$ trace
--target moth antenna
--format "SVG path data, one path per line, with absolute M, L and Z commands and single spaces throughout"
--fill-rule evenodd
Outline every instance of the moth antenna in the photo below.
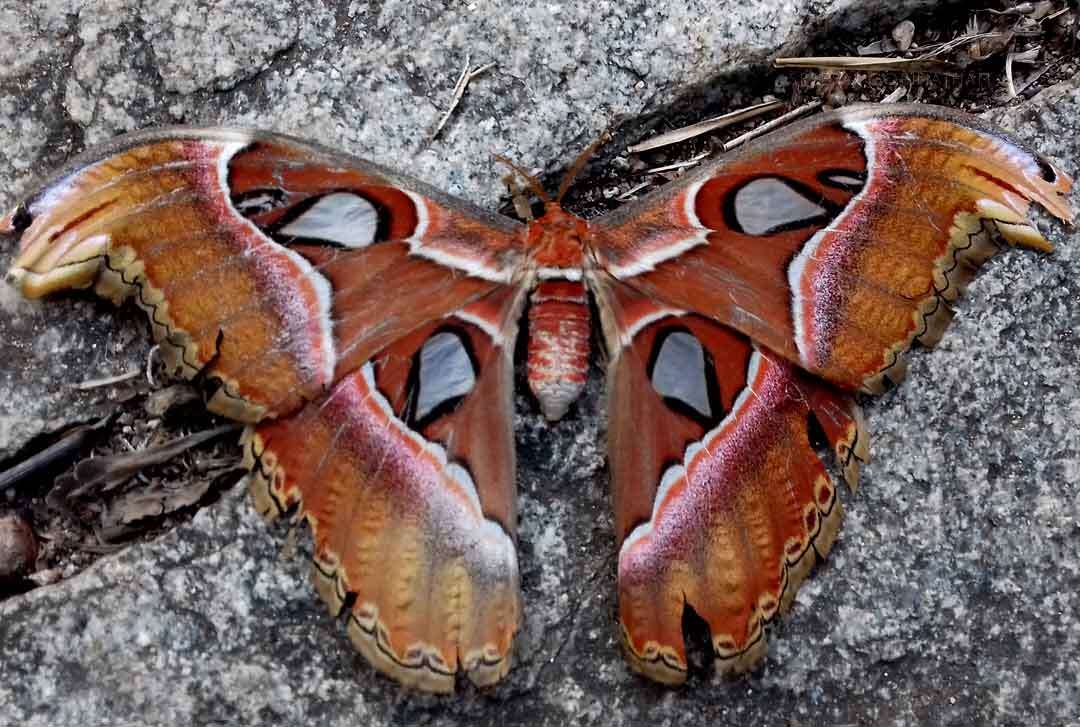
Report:
M 552 201 L 545 191 L 542 185 L 537 178 L 530 174 L 518 165 L 499 153 L 492 153 L 495 159 L 509 168 L 519 176 L 542 202 L 548 204 Z
M 605 130 L 602 134 L 579 154 L 564 177 L 560 185 L 555 199 L 556 203 L 560 203 L 573 182 L 593 156 L 598 148 L 609 140 L 611 136 L 609 132 Z
M 506 185 L 512 196 L 512 201 L 515 211 L 519 218 L 526 222 L 532 222 L 535 218 L 533 214 L 531 206 L 525 194 L 525 190 L 520 185 L 517 177 L 513 174 L 508 174 L 503 177 L 503 181 Z

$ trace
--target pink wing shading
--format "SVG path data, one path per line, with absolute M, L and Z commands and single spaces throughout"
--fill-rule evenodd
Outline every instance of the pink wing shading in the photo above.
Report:
M 691 607 L 710 627 L 717 671 L 734 674 L 752 668 L 765 654 L 764 625 L 790 606 L 798 587 L 814 564 L 826 556 L 841 523 L 841 506 L 834 487 L 810 441 L 811 418 L 819 424 L 852 486 L 857 482 L 859 463 L 867 459 L 867 436 L 852 397 L 810 377 L 767 349 L 761 348 L 730 328 L 649 302 L 626 285 L 609 279 L 597 286 L 609 352 L 609 451 L 619 551 L 619 614 L 625 650 L 632 668 L 656 680 L 677 685 L 686 679 L 687 665 L 683 631 L 684 610 Z
M 716 161 L 652 196 L 591 223 L 592 245 L 601 268 L 668 306 L 696 312 L 735 328 L 793 363 L 846 389 L 877 392 L 902 378 L 905 353 L 917 342 L 931 347 L 951 320 L 951 306 L 982 262 L 998 249 L 998 240 L 1044 250 L 1051 248 L 1028 220 L 1031 203 L 1037 203 L 1059 218 L 1071 221 L 1073 212 L 1065 199 L 1072 182 L 1051 164 L 1010 137 L 974 118 L 934 106 L 855 106 L 792 125 Z
M 811 445 L 811 433 L 820 429 L 852 487 L 869 445 L 852 393 L 879 392 L 902 377 L 905 353 L 916 343 L 933 346 L 951 319 L 951 304 L 1001 241 L 1049 251 L 1049 245 L 1027 219 L 1033 202 L 1066 221 L 1074 214 L 1066 200 L 1072 182 L 1051 164 L 1001 131 L 963 114 L 925 106 L 862 106 L 825 114 L 765 137 L 646 198 L 590 223 L 588 246 L 598 266 L 589 279 L 599 304 L 609 355 L 609 455 L 619 544 L 619 610 L 626 652 L 633 668 L 661 682 L 680 683 L 687 676 L 682 614 L 691 607 L 709 626 L 717 671 L 731 673 L 751 668 L 765 653 L 764 625 L 790 604 L 799 584 L 815 562 L 826 555 L 839 527 L 841 511 L 834 487 Z
M 182 375 L 214 384 L 207 406 L 213 411 L 250 424 L 244 438 L 254 503 L 270 518 L 292 511 L 309 523 L 314 535 L 316 588 L 334 613 L 348 612 L 351 640 L 376 668 L 403 683 L 434 691 L 452 691 L 458 673 L 483 686 L 505 675 L 520 614 L 515 535 L 515 466 L 511 409 L 514 338 L 525 292 L 514 278 L 522 255 L 521 228 L 367 163 L 286 137 L 238 130 L 178 129 L 135 135 L 93 151 L 0 221 L 0 229 L 18 234 L 20 248 L 11 276 L 29 297 L 86 286 L 117 302 L 132 298 L 145 309 L 166 360 Z
M 314 581 L 333 615 L 348 613 L 348 633 L 356 646 L 376 668 L 403 683 L 431 691 L 451 692 L 459 670 L 480 686 L 492 683 L 507 673 L 511 641 L 521 619 L 515 542 L 514 459 L 512 428 L 512 351 L 522 293 L 508 288 L 399 340 L 357 371 L 344 377 L 324 399 L 308 404 L 292 417 L 259 425 L 248 433 L 245 452 L 253 469 L 251 492 L 259 510 L 272 517 L 292 511 L 311 525 L 315 543 Z
M 511 280 L 519 258 L 521 225 L 482 212 L 366 162 L 286 137 L 242 130 L 178 129 L 131 135 L 89 153 L 4 218 L 0 227 L 19 235 L 19 253 L 10 273 L 24 294 L 35 297 L 63 289 L 90 287 L 118 302 L 130 297 L 146 310 L 166 360 L 180 373 L 218 384 L 208 406 L 215 412 L 246 421 L 284 414 L 321 395 L 340 376 L 356 369 L 383 347 L 421 325 L 448 314 Z M 400 295 L 402 290 L 424 290 L 425 296 Z

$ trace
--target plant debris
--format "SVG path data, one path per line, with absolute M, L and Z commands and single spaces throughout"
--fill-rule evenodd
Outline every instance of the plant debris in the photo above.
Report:
M 724 143 L 722 147 L 724 151 L 729 151 L 753 139 L 763 135 L 790 122 L 798 117 L 806 115 L 822 106 L 822 101 L 813 101 L 792 110 L 735 138 Z
M 36 538 L 30 526 L 22 516 L 12 513 L 0 517 L 0 583 L 6 583 L 22 577 L 33 570 L 38 551 Z
M 93 492 L 108 492 L 127 481 L 144 469 L 150 466 L 164 463 L 193 447 L 238 429 L 238 425 L 225 425 L 185 436 L 167 443 L 149 447 L 130 453 L 84 459 L 76 465 L 71 477 L 76 486 L 63 495 L 72 499 L 79 498 Z
M 829 32 L 805 58 L 778 59 L 771 88 L 764 84 L 748 93 L 742 81 L 730 93 L 743 111 L 760 108 L 777 97 L 802 113 L 859 102 L 891 102 L 934 103 L 976 113 L 1031 95 L 1046 86 L 1080 72 L 1076 51 L 1080 40 L 1080 12 L 1071 4 L 1061 1 L 1010 3 L 991 9 L 938 7 L 877 28 L 877 37 Z M 786 123 L 793 116 L 783 116 L 757 128 L 748 116 L 712 126 L 731 115 L 713 112 L 706 122 L 689 117 L 672 132 L 645 135 L 645 141 L 629 144 L 587 188 L 580 184 L 567 201 L 571 208 L 589 218 L 650 192 L 708 158 Z
M 681 142 L 764 114 L 782 107 L 783 103 L 776 100 L 769 100 L 755 105 L 661 134 L 643 142 L 628 147 L 627 151 L 631 153 L 638 153 Z
M 466 56 L 466 63 L 455 85 L 450 104 L 429 136 L 427 142 L 431 143 L 437 138 L 444 128 L 461 102 L 471 81 L 497 65 L 494 61 L 474 68 L 471 67 L 471 56 Z
M 196 504 L 206 495 L 212 484 L 211 479 L 201 478 L 188 483 L 157 483 L 119 498 L 101 513 L 100 526 L 97 532 L 99 538 L 104 542 L 112 542 L 123 539 L 138 531 L 141 521 L 159 517 Z
M 160 418 L 175 409 L 200 401 L 200 396 L 195 387 L 186 382 L 181 382 L 153 391 L 148 395 L 144 404 L 144 411 L 153 418 Z
M 110 418 L 106 417 L 91 425 L 79 425 L 65 432 L 61 438 L 41 451 L 0 473 L 0 491 L 6 491 L 31 478 L 46 476 L 48 472 L 58 466 L 63 465 L 75 459 L 82 450 L 108 422 Z
M 975 81 L 989 88 L 991 97 L 977 105 L 982 107 L 1007 101 L 1022 94 L 1054 66 L 1068 63 L 1074 67 L 1062 73 L 1070 76 L 1075 69 L 1075 49 L 1077 37 L 1077 9 L 1063 0 L 1015 3 L 1003 9 L 986 8 L 969 11 L 963 26 L 951 28 L 925 18 L 903 20 L 877 40 L 850 48 L 847 55 L 808 56 L 775 59 L 777 68 L 805 68 L 819 71 L 820 85 L 825 88 L 835 83 L 837 74 L 845 74 L 844 82 L 850 87 L 864 83 L 861 74 L 887 72 L 922 73 L 942 73 L 961 78 L 959 84 L 944 84 L 955 88 Z M 1017 62 L 1033 69 L 1027 78 L 1017 79 L 1014 66 Z M 985 96 L 985 89 L 977 88 L 977 96 Z
M 0 475 L 0 492 L 6 499 L 5 509 L 18 514 L 26 523 L 37 550 L 30 569 L 5 583 L 0 577 L 0 599 L 70 577 L 100 557 L 135 540 L 149 539 L 173 528 L 241 479 L 240 458 L 234 441 L 225 435 L 239 428 L 205 413 L 197 390 L 188 383 L 178 383 L 147 395 L 132 389 L 118 404 L 109 396 L 110 403 L 118 410 L 94 423 L 74 427 L 37 452 L 16 462 Z M 131 385 L 137 375 L 118 384 Z
M 97 388 L 114 385 L 132 380 L 140 375 L 141 371 L 137 369 L 118 375 L 88 380 L 74 384 L 73 388 L 82 391 L 86 391 Z

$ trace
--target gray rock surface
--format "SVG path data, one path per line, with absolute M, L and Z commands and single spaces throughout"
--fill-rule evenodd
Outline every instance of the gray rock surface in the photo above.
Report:
M 69 581 L 0 603 L 0 725 L 209 724 L 853 724 L 1071 724 L 1080 720 L 1080 510 L 1080 406 L 1076 362 L 1080 353 L 1080 235 L 1052 227 L 1060 250 L 1052 257 L 1016 252 L 990 262 L 937 351 L 915 357 L 906 385 L 866 406 L 875 453 L 828 566 L 802 588 L 794 612 L 772 631 L 768 663 L 750 679 L 666 691 L 630 675 L 616 649 L 613 544 L 602 450 L 598 378 L 572 421 L 550 429 L 522 398 L 518 408 L 522 562 L 526 616 L 511 677 L 489 694 L 468 689 L 448 700 L 406 693 L 368 668 L 313 597 L 304 556 L 282 558 L 283 532 L 264 527 L 238 492 L 158 541 L 124 550 Z M 484 204 L 498 195 L 488 150 L 502 150 L 527 165 L 557 163 L 618 115 L 658 111 L 687 88 L 806 40 L 807 28 L 827 17 L 862 23 L 864 4 L 852 2 L 752 2 L 718 13 L 710 3 L 544 3 L 529 11 L 514 3 L 320 2 L 149 3 L 124 0 L 98 4 L 0 1 L 0 140 L 0 201 L 6 206 L 33 176 L 85 144 L 133 127 L 176 121 L 255 124 L 303 134 L 366 155 Z M 86 300 L 28 304 L 0 291 L 0 458 L 37 433 L 109 408 L 103 392 L 75 395 L 63 384 L 141 366 L 145 349 L 137 316 Z M 1077 174 L 1080 86 L 1074 80 L 998 118 Z M 442 139 L 425 149 L 422 138 L 436 123 L 467 55 L 474 65 L 495 60 L 499 66 L 478 79 Z M 738 92 L 722 85 L 713 93 L 740 104 Z

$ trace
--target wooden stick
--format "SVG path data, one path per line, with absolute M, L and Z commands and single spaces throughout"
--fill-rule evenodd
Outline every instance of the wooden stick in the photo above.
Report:
M 437 126 L 428 139 L 429 143 L 437 138 L 448 122 L 462 100 L 469 84 L 473 79 L 494 67 L 497 63 L 491 62 L 470 70 L 471 58 L 467 55 L 465 66 L 455 85 L 451 103 L 441 118 Z
M 726 152 L 783 125 L 796 118 L 817 109 L 822 105 L 822 101 L 814 101 L 799 107 L 739 136 L 725 143 L 722 148 Z
M 628 147 L 627 152 L 632 153 L 637 153 L 680 142 L 757 116 L 779 108 L 784 104 L 780 101 L 775 100 L 761 103 L 739 110 L 731 112 L 668 132 L 656 136 L 648 140 Z
M 73 388 L 81 391 L 85 391 L 129 381 L 139 376 L 142 372 L 137 369 L 113 376 L 87 380 L 73 385 Z

